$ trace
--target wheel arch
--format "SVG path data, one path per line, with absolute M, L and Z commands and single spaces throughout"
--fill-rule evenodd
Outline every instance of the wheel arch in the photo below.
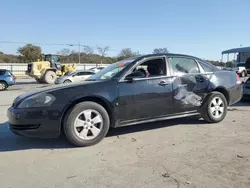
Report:
M 222 93 L 225 97 L 227 101 L 227 104 L 230 104 L 230 97 L 228 91 L 225 87 L 219 86 L 220 87 L 216 87 L 213 91 L 216 91 Z
M 104 97 L 96 96 L 86 96 L 77 99 L 73 101 L 68 105 L 65 108 L 63 112 L 60 124 L 61 125 L 60 127 L 61 131 L 64 124 L 64 122 L 67 117 L 69 111 L 77 104 L 83 102 L 94 102 L 104 107 L 108 114 L 110 119 L 110 126 L 113 127 L 115 126 L 115 120 L 113 111 L 113 107 L 112 106 L 108 100 L 103 98 Z
M 4 80 L 0 80 L 0 82 L 4 82 L 8 88 L 9 84 Z

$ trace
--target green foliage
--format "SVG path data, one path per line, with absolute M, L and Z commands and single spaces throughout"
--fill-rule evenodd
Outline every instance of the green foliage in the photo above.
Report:
M 19 52 L 24 58 L 26 60 L 29 62 L 34 61 L 38 61 L 36 60 L 41 59 L 42 54 L 41 49 L 39 46 L 31 45 L 33 44 L 28 44 L 24 46 L 19 48 L 18 50 L 18 54 Z
M 133 57 L 139 55 L 139 53 L 135 52 L 132 51 L 131 48 L 125 48 L 123 49 L 122 49 L 117 58 L 119 59 L 117 60 L 121 60 L 127 58 Z

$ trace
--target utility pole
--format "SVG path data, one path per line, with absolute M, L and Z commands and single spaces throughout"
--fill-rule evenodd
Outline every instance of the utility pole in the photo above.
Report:
M 78 43 L 78 47 L 79 59 L 79 65 L 81 60 L 81 58 L 80 60 L 81 56 L 80 45 L 80 43 Z

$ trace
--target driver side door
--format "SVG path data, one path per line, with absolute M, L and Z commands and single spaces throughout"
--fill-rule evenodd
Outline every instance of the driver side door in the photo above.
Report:
M 164 70 L 162 75 L 155 75 L 151 77 L 138 78 L 134 78 L 129 81 L 125 79 L 121 79 L 118 83 L 119 102 L 118 115 L 121 124 L 127 124 L 141 120 L 147 120 L 162 117 L 173 113 L 172 88 L 172 78 L 169 74 L 168 67 L 165 56 L 157 56 L 152 58 L 148 58 L 139 63 L 136 64 L 136 66 L 132 67 L 130 71 L 135 69 L 138 66 L 149 63 L 160 63 L 164 66 Z

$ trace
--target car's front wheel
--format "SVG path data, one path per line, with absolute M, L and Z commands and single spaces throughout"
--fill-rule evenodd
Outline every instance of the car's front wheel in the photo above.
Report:
M 64 83 L 71 83 L 72 81 L 68 79 L 63 82 Z
M 83 102 L 74 106 L 72 110 L 68 113 L 65 120 L 66 120 L 64 126 L 64 132 L 68 140 L 73 144 L 80 147 L 84 146 L 88 146 L 96 144 L 102 140 L 106 135 L 109 129 L 110 122 L 108 113 L 107 112 L 104 107 L 94 102 Z
M 203 103 L 201 107 L 201 115 L 204 120 L 211 123 L 217 123 L 223 120 L 225 117 L 227 113 L 227 101 L 225 97 L 222 93 L 218 92 L 211 92 Z

